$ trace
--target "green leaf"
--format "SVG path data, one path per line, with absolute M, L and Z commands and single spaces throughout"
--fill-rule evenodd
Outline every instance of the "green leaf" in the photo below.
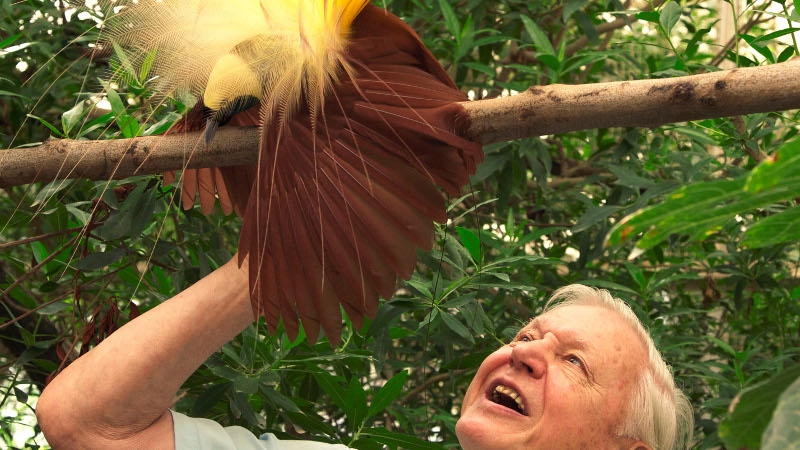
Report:
M 219 377 L 226 379 L 230 381 L 234 381 L 242 375 L 242 373 L 232 368 L 217 361 L 216 364 L 212 366 L 208 364 L 212 373 L 213 373 Z
M 28 394 L 24 391 L 23 391 L 16 386 L 14 386 L 13 391 L 14 389 L 14 393 L 16 400 L 23 404 L 27 402 L 28 398 Z
M 297 413 L 302 413 L 299 407 L 291 399 L 272 387 L 261 383 L 260 389 L 271 403 L 277 406 L 278 409 L 282 411 L 287 411 Z
M 783 145 L 777 152 L 754 169 L 748 177 L 745 190 L 754 193 L 760 193 L 772 188 L 777 188 L 788 191 L 791 194 L 798 194 L 796 188 L 800 186 L 800 171 L 797 170 L 800 165 L 800 139 L 796 139 Z M 795 198 L 793 195 L 788 198 Z
M 71 185 L 71 183 L 67 181 L 63 180 L 57 180 L 48 184 L 40 189 L 35 198 L 31 206 L 35 206 L 43 204 L 51 198 L 57 193 Z
M 737 352 L 726 342 L 716 337 L 712 336 L 708 336 L 707 338 L 714 343 L 723 350 L 734 358 L 737 356 Z
M 429 300 L 433 298 L 433 295 L 428 285 L 428 280 L 422 279 L 416 272 L 409 281 L 405 282 L 417 291 L 418 291 L 421 296 Z
M 561 67 L 561 62 L 557 56 L 548 54 L 540 54 L 538 57 L 539 61 L 549 68 L 555 71 L 559 71 Z
M 43 261 L 49 256 L 49 252 L 42 243 L 38 241 L 33 241 L 35 242 L 31 242 L 31 249 L 35 259 L 37 263 L 41 263 Z
M 790 59 L 795 53 L 796 49 L 792 46 L 788 46 L 780 53 L 777 59 L 778 64 L 779 63 L 784 62 Z
M 564 6 L 562 14 L 562 19 L 565 24 L 574 13 L 584 7 L 588 2 L 588 0 L 568 0 Z
M 775 62 L 775 58 L 771 51 L 767 46 L 757 43 L 755 36 L 743 34 L 742 33 L 741 37 L 757 52 L 770 62 L 773 63 Z
M 245 365 L 237 352 L 232 347 L 230 344 L 225 344 L 221 349 L 222 353 L 223 353 L 230 358 L 240 366 L 244 367 Z
M 76 136 L 79 138 L 84 136 L 93 131 L 100 129 L 105 129 L 113 122 L 114 118 L 113 114 L 107 113 L 96 118 L 81 128 Z
M 139 81 L 143 83 L 145 82 L 148 76 L 157 55 L 158 48 L 156 47 L 149 51 L 143 60 L 139 73 Z
M 249 395 L 253 394 L 257 392 L 259 387 L 259 382 L 258 378 L 245 374 L 241 374 L 233 381 L 233 386 L 235 391 L 243 393 Z
M 473 339 L 469 331 L 466 326 L 462 324 L 459 320 L 452 315 L 445 311 L 441 311 L 440 315 L 444 323 L 452 330 L 464 339 L 468 341 L 472 342 Z
M 640 12 L 635 15 L 636 19 L 645 21 L 653 23 L 659 23 L 660 18 L 660 14 L 655 11 L 643 11 L 645 12 Z
M 69 204 L 65 205 L 65 209 L 77 219 L 79 223 L 84 225 L 88 223 L 90 218 L 91 218 L 91 214 L 87 211 L 85 211 L 77 207 L 77 204 Z M 84 204 L 88 204 L 92 202 L 80 202 Z
M 519 264 L 520 266 L 537 265 L 554 265 L 563 264 L 562 260 L 558 258 L 547 258 L 536 255 L 522 255 L 518 256 L 515 256 L 499 259 L 483 267 L 485 271 L 495 270 L 499 268 L 510 267 L 516 265 L 521 262 L 525 264 Z
M 9 36 L 1 41 L 0 42 L 0 49 L 6 48 L 22 36 L 22 32 L 17 34 Z
M 642 291 L 647 287 L 648 282 L 643 272 L 639 268 L 632 264 L 626 262 L 624 265 L 628 271 L 628 272 L 637 284 Z
M 329 425 L 321 420 L 315 415 L 292 412 L 284 412 L 285 415 L 288 416 L 292 423 L 296 424 L 308 431 L 327 436 L 335 436 L 338 431 L 334 429 Z
M 30 118 L 34 119 L 38 121 L 47 127 L 56 137 L 63 138 L 64 136 L 65 135 L 54 126 L 42 118 L 39 117 L 31 114 L 27 114 L 26 116 Z
M 674 233 L 694 234 L 699 230 L 705 230 L 730 218 L 736 212 L 731 210 L 730 205 L 738 199 L 745 183 L 745 179 L 715 181 L 685 186 L 670 194 L 663 202 L 626 217 L 610 231 L 609 243 L 615 245 L 646 231 L 645 236 L 635 245 L 639 248 L 646 249 L 651 248 Z
M 83 101 L 78 101 L 74 107 L 67 111 L 62 114 L 62 127 L 64 134 L 68 136 L 76 124 L 80 121 L 83 116 L 84 110 L 84 105 Z
M 109 251 L 101 252 L 91 253 L 86 256 L 75 264 L 75 267 L 81 270 L 88 271 L 101 269 L 110 265 L 123 258 L 126 254 L 125 248 L 115 248 Z
M 800 28 L 785 28 L 787 29 L 782 29 L 768 34 L 756 37 L 752 42 L 749 42 L 751 45 L 762 42 L 767 42 L 783 36 L 788 35 L 800 31 Z
M 762 450 L 796 450 L 800 449 L 800 421 L 797 420 L 800 415 L 800 377 L 798 377 L 781 395 L 771 421 L 768 426 L 762 437 Z
M 592 19 L 588 14 L 581 10 L 574 12 L 574 17 L 581 30 L 588 39 L 590 43 L 595 44 L 599 42 L 599 33 L 597 29 L 595 24 Z M 606 54 L 604 53 L 601 55 L 606 56 Z
M 496 36 L 488 36 L 480 38 L 474 41 L 473 46 L 478 47 L 494 44 L 502 42 L 506 42 L 510 39 L 506 36 L 498 35 Z
M 372 437 L 363 435 L 358 435 L 358 438 L 354 441 L 348 443 L 348 447 L 353 449 L 362 450 L 385 450 L 387 447 L 381 443 L 373 439 Z
M 336 405 L 343 411 L 347 409 L 347 395 L 345 389 L 342 388 L 338 381 L 338 378 L 326 372 L 314 372 L 313 375 L 319 385 L 328 395 L 334 403 Z
M 746 230 L 745 236 L 742 242 L 743 246 L 754 248 L 764 247 L 796 241 L 800 241 L 800 206 L 793 206 L 784 211 L 759 221 Z
M 367 419 L 374 416 L 389 406 L 401 392 L 408 376 L 408 372 L 404 370 L 396 374 L 379 389 L 375 394 L 372 400 L 367 413 Z
M 139 134 L 140 126 L 137 120 L 132 116 L 128 114 L 120 114 L 116 119 L 116 123 L 125 138 L 131 138 L 135 137 Z
M 265 425 L 266 419 L 260 414 L 256 414 L 248 400 L 248 398 L 245 394 L 238 392 L 233 392 L 230 396 L 229 406 L 231 407 L 232 412 L 236 416 L 244 418 L 247 422 L 253 426 L 261 428 Z
M 531 38 L 534 45 L 539 52 L 555 56 L 556 53 L 548 38 L 545 34 L 532 19 L 525 15 L 521 15 L 520 17 L 526 30 Z
M 366 399 L 366 394 L 362 386 L 358 377 L 354 376 L 350 381 L 348 386 L 344 411 L 351 426 L 355 428 L 360 428 L 363 424 L 367 417 L 367 413 L 368 409 Z
M 607 242 L 613 246 L 645 233 L 636 244 L 637 249 L 645 250 L 651 248 L 673 234 L 689 235 L 691 239 L 699 239 L 711 233 L 738 214 L 783 201 L 794 199 L 800 191 L 800 173 L 797 169 L 800 164 L 800 139 L 796 139 L 783 145 L 773 156 L 759 165 L 746 177 L 741 177 L 731 180 L 718 180 L 685 186 L 673 192 L 662 202 L 626 217 L 610 231 Z
M 23 328 L 19 328 L 19 331 L 23 339 L 23 343 L 25 344 L 26 348 L 30 348 L 35 344 L 36 340 L 34 335 L 29 331 L 28 330 Z
M 194 417 L 203 417 L 209 411 L 219 402 L 223 400 L 224 396 L 232 386 L 232 382 L 223 382 L 221 383 L 213 384 L 202 392 L 198 397 L 191 409 L 190 415 Z
M 681 7 L 676 1 L 672 0 L 665 4 L 659 12 L 659 22 L 664 29 L 667 36 L 669 36 L 674 25 L 679 21 L 681 14 Z
M 494 77 L 496 73 L 495 69 L 487 65 L 475 62 L 463 62 L 462 65 L 489 76 Z
M 71 305 L 64 301 L 56 301 L 58 302 L 51 303 L 38 309 L 37 313 L 41 315 L 49 315 L 54 314 L 69 308 Z
M 460 36 L 461 26 L 457 16 L 451 5 L 449 4 L 447 0 L 439 0 L 439 5 L 445 20 L 445 24 L 448 30 L 454 38 L 458 43 L 460 40 Z
M 28 99 L 25 96 L 20 94 L 8 91 L 2 90 L 0 90 L 0 96 L 15 97 L 16 97 L 24 99 Z
M 393 448 L 400 448 L 410 450 L 444 450 L 444 447 L 437 443 L 422 440 L 415 437 L 399 433 L 389 431 L 384 428 L 368 428 L 362 430 L 360 434 L 373 437 L 377 441 L 387 445 Z
M 114 89 L 110 88 L 106 88 L 106 95 L 111 107 L 112 113 L 118 117 L 126 112 L 126 108 L 121 98 L 118 93 Z
M 612 205 L 610 206 L 597 206 L 589 208 L 579 219 L 574 227 L 570 231 L 573 233 L 579 233 L 606 219 L 623 208 L 619 206 Z
M 482 246 L 479 237 L 475 233 L 468 229 L 461 227 L 456 227 L 456 231 L 459 235 L 464 246 L 469 252 L 474 262 L 478 265 L 482 260 Z
M 460 308 L 476 301 L 476 292 L 471 292 L 466 294 L 452 299 L 446 302 L 446 306 L 449 308 Z
M 745 389 L 737 395 L 730 407 L 731 411 L 720 424 L 719 435 L 727 447 L 735 449 L 748 448 L 756 449 L 760 447 L 762 436 L 777 406 L 780 395 L 800 377 L 800 365 L 796 365 L 779 373 L 770 380 Z M 798 423 L 795 418 L 792 423 Z
M 618 184 L 636 189 L 646 188 L 652 186 L 654 182 L 646 178 L 637 175 L 634 171 L 627 167 L 618 165 L 610 164 L 608 167 L 611 172 L 617 177 L 617 184 Z
M 501 153 L 494 153 L 486 155 L 484 162 L 479 166 L 475 174 L 474 173 L 470 179 L 472 184 L 476 184 L 482 181 L 488 177 L 502 170 L 509 161 L 511 156 L 511 152 L 503 152 Z

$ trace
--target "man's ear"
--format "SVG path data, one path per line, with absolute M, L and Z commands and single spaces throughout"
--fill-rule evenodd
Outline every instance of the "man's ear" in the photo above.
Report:
M 641 441 L 638 441 L 629 447 L 628 446 L 629 450 L 653 450 L 651 446 Z

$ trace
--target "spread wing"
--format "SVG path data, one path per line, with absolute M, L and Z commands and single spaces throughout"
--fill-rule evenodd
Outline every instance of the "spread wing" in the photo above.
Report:
M 301 323 L 310 341 L 316 341 L 321 327 L 334 345 L 339 340 L 341 324 L 340 303 L 355 325 L 375 314 L 379 297 L 390 298 L 395 290 L 396 277 L 410 278 L 415 266 L 417 248 L 429 250 L 433 242 L 433 221 L 445 222 L 445 204 L 438 186 L 455 196 L 483 157 L 480 145 L 460 137 L 468 125 L 460 102 L 466 99 L 409 26 L 383 9 L 369 5 L 354 20 L 346 53 L 347 71 L 326 95 L 323 106 L 302 107 L 285 121 L 262 122 L 254 109 L 235 115 L 228 126 L 262 126 L 259 163 L 255 166 L 186 170 L 183 176 L 183 206 L 189 208 L 198 197 L 203 212 L 209 212 L 217 198 L 224 212 L 234 211 L 243 218 L 239 247 L 240 259 L 249 254 L 251 299 L 255 313 L 265 315 L 268 326 L 274 331 L 281 319 L 291 338 L 297 335 Z M 196 107 L 172 132 L 199 130 L 205 126 L 202 110 Z

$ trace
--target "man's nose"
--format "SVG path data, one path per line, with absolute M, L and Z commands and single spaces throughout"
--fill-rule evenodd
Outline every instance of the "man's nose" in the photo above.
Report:
M 549 364 L 554 358 L 554 350 L 557 343 L 553 334 L 547 333 L 543 338 L 525 342 L 517 342 L 512 349 L 509 359 L 509 365 L 514 368 L 526 371 L 535 378 L 541 378 L 545 376 Z

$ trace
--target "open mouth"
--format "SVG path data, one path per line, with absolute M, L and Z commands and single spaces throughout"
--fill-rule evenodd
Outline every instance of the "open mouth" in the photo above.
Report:
M 506 407 L 520 414 L 527 416 L 522 398 L 516 390 L 510 387 L 500 384 L 498 384 L 491 393 L 490 400 L 495 403 Z

